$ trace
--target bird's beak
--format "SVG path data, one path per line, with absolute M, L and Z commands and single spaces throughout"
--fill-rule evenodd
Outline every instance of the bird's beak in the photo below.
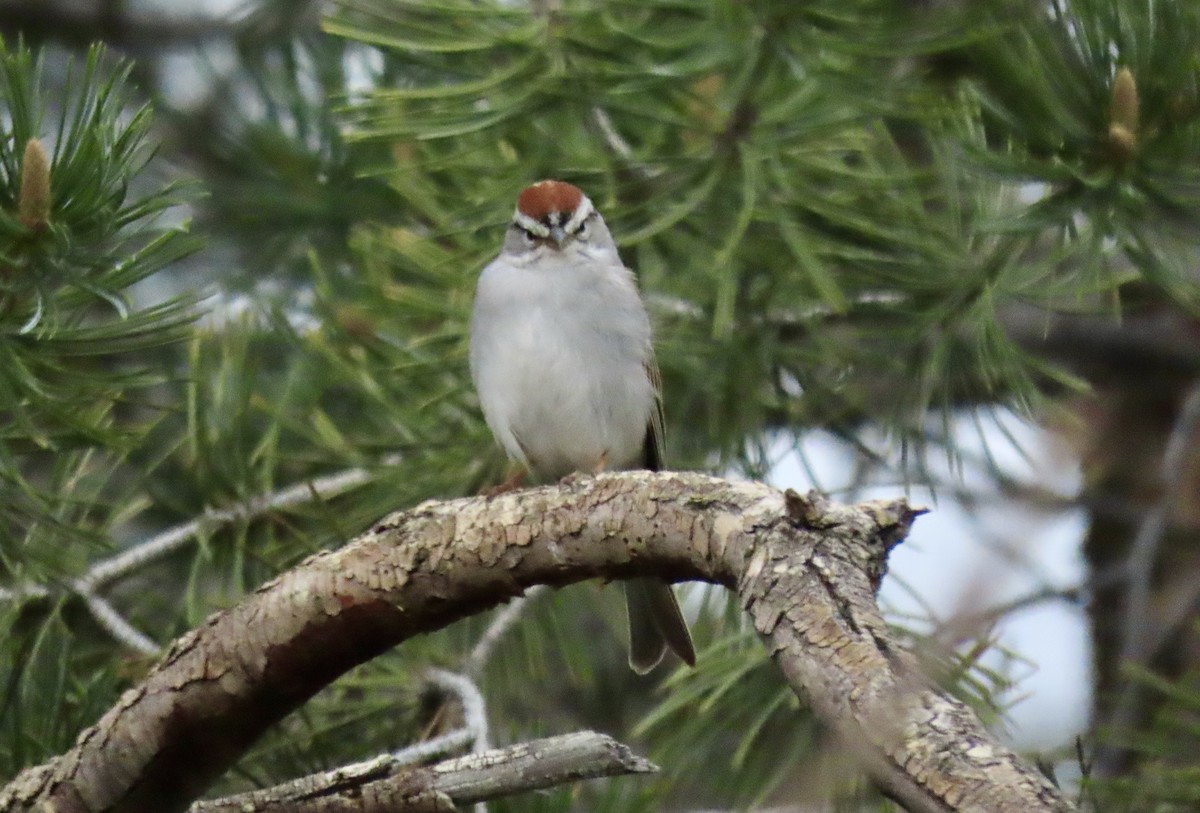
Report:
M 567 235 L 563 227 L 558 225 L 550 227 L 549 232 L 549 236 L 551 240 L 553 240 L 557 247 L 561 249 L 567 240 Z

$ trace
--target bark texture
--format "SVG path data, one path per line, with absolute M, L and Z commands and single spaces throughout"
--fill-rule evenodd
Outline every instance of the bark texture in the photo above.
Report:
M 890 548 L 902 539 L 916 514 L 904 501 L 842 506 L 753 483 L 733 483 L 696 474 L 625 472 L 496 497 L 432 502 L 389 516 L 342 549 L 312 557 L 178 640 L 142 683 L 132 689 L 66 753 L 47 764 L 25 771 L 0 793 L 0 811 L 155 813 L 185 810 L 263 731 L 346 670 L 409 638 L 503 602 L 534 585 L 641 576 L 712 581 L 736 590 L 790 684 L 861 758 L 872 779 L 910 811 L 1028 813 L 1074 809 L 1038 771 L 993 739 L 969 709 L 922 679 L 911 657 L 894 646 L 874 599 Z
M 422 813 L 429 811 L 455 810 L 461 806 L 584 779 L 634 773 L 652 773 L 658 768 L 611 738 L 588 730 L 463 756 L 426 767 L 396 765 L 387 757 L 310 777 L 274 788 L 193 804 L 188 813 L 265 813 L 270 810 L 291 813 Z

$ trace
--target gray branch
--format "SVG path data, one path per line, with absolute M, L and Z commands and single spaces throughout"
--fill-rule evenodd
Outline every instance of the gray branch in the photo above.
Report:
M 269 789 L 193 804 L 188 813 L 342 813 L 409 813 L 413 811 L 451 810 L 459 806 L 592 778 L 653 772 L 658 768 L 610 737 L 588 730 L 468 755 L 423 768 L 410 768 L 382 758 L 306 778 Z

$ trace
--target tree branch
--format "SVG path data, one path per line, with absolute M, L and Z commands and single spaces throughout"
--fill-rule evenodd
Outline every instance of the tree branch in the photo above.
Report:
M 45 765 L 25 771 L 0 793 L 0 811 L 182 811 L 271 725 L 342 673 L 403 641 L 505 601 L 537 584 L 562 585 L 593 577 L 609 579 L 642 576 L 710 581 L 734 588 L 791 686 L 858 755 L 876 784 L 910 811 L 1024 813 L 1074 809 L 1038 771 L 994 740 L 968 708 L 921 678 L 913 658 L 895 645 L 874 601 L 888 551 L 903 538 L 917 512 L 901 501 L 842 506 L 753 483 L 733 483 L 696 474 L 624 472 L 501 496 L 428 503 L 388 516 L 344 548 L 312 557 L 175 642 L 157 666 L 66 753 Z
M 429 767 L 409 768 L 378 759 L 268 789 L 194 804 L 188 813 L 271 813 L 276 810 L 291 813 L 407 813 L 430 811 L 449 811 L 461 806 L 584 779 L 656 771 L 656 766 L 632 753 L 627 747 L 605 735 L 584 731 L 459 757 Z
M 1178 506 L 1181 490 L 1188 481 L 1184 474 L 1190 446 L 1194 443 L 1200 423 L 1200 382 L 1192 385 L 1177 416 L 1161 460 L 1160 479 L 1162 493 L 1157 501 L 1144 516 L 1130 547 L 1127 562 L 1128 578 L 1118 660 L 1124 668 L 1130 665 L 1144 667 L 1151 661 L 1168 632 L 1156 624 L 1152 610 L 1154 570 L 1160 563 L 1160 549 L 1168 528 L 1171 511 Z M 1135 728 L 1142 705 L 1143 686 L 1136 678 L 1130 678 L 1122 689 L 1108 719 L 1102 724 L 1115 732 L 1126 733 Z M 1096 775 L 1104 777 L 1117 776 L 1128 757 L 1127 748 L 1106 742 L 1099 750 L 1096 759 Z

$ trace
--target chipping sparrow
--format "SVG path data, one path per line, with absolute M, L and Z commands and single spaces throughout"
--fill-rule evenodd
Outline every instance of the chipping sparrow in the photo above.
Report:
M 510 458 L 543 477 L 555 478 L 579 471 L 630 468 L 661 469 L 663 425 L 659 376 L 652 349 L 650 324 L 631 272 L 622 263 L 604 221 L 580 189 L 563 181 L 545 180 L 522 191 L 500 255 L 484 269 L 478 281 L 470 332 L 470 369 L 490 430 Z M 630 666 L 643 674 L 659 663 L 668 647 L 691 666 L 696 660 L 690 634 L 669 585 L 653 578 L 625 581 L 630 633 Z

